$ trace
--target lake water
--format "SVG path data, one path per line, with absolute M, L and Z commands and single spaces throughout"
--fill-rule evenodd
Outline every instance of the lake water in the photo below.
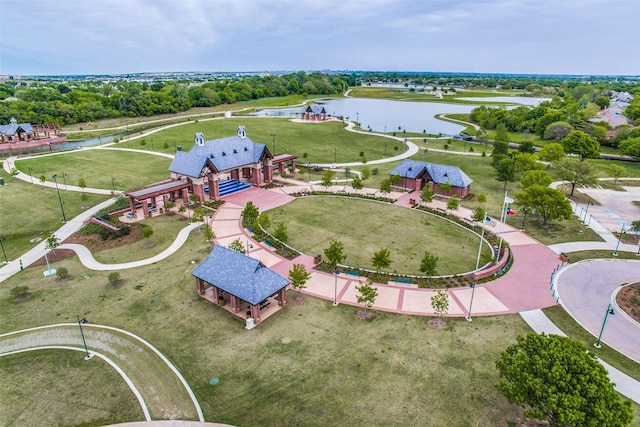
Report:
M 467 114 L 478 105 L 467 105 L 427 102 L 408 102 L 388 100 L 357 98 L 340 98 L 323 100 L 317 103 L 324 106 L 328 114 L 338 117 L 347 117 L 352 121 L 359 121 L 362 129 L 366 130 L 370 128 L 375 131 L 398 132 L 406 131 L 416 133 L 444 134 L 451 135 L 460 133 L 466 127 L 434 118 L 436 115 L 445 113 L 458 114 Z M 266 109 L 253 113 L 253 115 L 276 117 L 297 116 L 303 109 L 302 108 Z M 542 98 L 505 97 L 513 103 L 513 99 L 534 100 L 541 102 Z
M 465 98 L 466 97 L 454 98 L 459 100 L 472 101 L 478 102 L 480 100 L 484 102 L 495 102 L 512 103 L 531 106 L 535 106 L 542 102 L 546 100 L 552 100 L 549 98 L 545 98 L 525 97 L 515 96 L 511 97 L 505 96 L 501 96 L 499 97 Z

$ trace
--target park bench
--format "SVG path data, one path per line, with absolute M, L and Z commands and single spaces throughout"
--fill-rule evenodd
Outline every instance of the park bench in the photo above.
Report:
M 348 269 L 344 272 L 348 275 L 356 276 L 360 276 L 360 272 L 358 270 Z
M 396 283 L 409 284 L 413 283 L 412 282 L 410 278 L 396 277 L 395 280 Z

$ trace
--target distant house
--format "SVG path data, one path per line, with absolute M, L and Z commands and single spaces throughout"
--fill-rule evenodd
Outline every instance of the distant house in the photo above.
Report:
M 623 125 L 627 125 L 629 123 L 627 118 L 622 114 L 622 110 L 617 106 L 614 107 L 606 108 L 599 113 L 597 117 L 589 119 L 588 121 L 593 124 L 597 124 L 599 122 L 606 122 L 613 128 Z
M 41 139 L 55 138 L 57 143 L 61 139 L 67 140 L 61 136 L 59 126 L 55 124 L 41 124 L 33 125 L 30 123 L 17 123 L 16 118 L 11 118 L 9 124 L 5 125 L 0 125 L 0 143 L 9 143 L 28 142 Z
M 202 297 L 224 307 L 229 311 L 243 318 L 250 317 L 254 319 L 255 324 L 257 324 L 286 305 L 286 288 L 289 284 L 288 280 L 267 267 L 258 260 L 222 246 L 216 245 L 209 256 L 191 272 L 196 279 L 196 286 L 198 294 Z
M 301 113 L 301 119 L 306 120 L 318 120 L 322 121 L 327 120 L 328 115 L 324 107 L 320 105 L 310 105 L 305 107 L 304 107 Z
M 437 194 L 451 195 L 455 195 L 460 198 L 464 198 L 470 192 L 470 186 L 473 181 L 458 167 L 433 163 L 411 160 L 404 160 L 391 171 L 389 175 L 399 175 L 402 181 L 397 186 L 412 190 L 421 190 L 426 186 L 430 186 Z M 446 183 L 451 184 L 451 190 L 446 194 L 439 186 Z

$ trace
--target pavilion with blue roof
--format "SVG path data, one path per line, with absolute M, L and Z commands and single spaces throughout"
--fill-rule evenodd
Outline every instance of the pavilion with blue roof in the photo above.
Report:
M 415 190 L 421 190 L 427 185 L 439 194 L 454 195 L 461 199 L 465 197 L 469 192 L 472 181 L 459 167 L 413 160 L 405 159 L 392 170 L 388 173 L 391 175 L 397 175 L 401 177 L 401 181 L 399 185 L 406 189 Z M 451 190 L 447 192 L 441 190 L 439 185 L 447 183 L 451 185 Z
M 206 141 L 203 133 L 197 133 L 195 137 L 195 146 L 188 152 L 178 151 L 175 156 L 169 168 L 172 179 L 186 181 L 192 183 L 192 193 L 198 196 L 202 202 L 205 198 L 205 193 L 209 192 L 209 198 L 216 200 L 225 195 L 248 188 L 252 185 L 260 186 L 273 180 L 273 155 L 264 144 L 256 143 L 247 137 L 245 126 L 239 126 L 237 136 L 228 137 Z
M 219 245 L 215 245 L 210 255 L 191 272 L 196 279 L 197 293 L 202 297 L 223 306 L 236 315 L 243 317 L 247 316 L 253 318 L 256 324 L 286 305 L 286 287 L 290 284 L 288 280 L 267 267 L 259 260 Z

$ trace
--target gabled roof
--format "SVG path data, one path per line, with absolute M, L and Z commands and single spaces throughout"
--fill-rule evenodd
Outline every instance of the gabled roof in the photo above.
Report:
M 233 136 L 204 142 L 202 145 L 196 145 L 188 152 L 177 152 L 168 170 L 172 172 L 193 177 L 199 177 L 208 160 L 212 163 L 218 172 L 236 168 L 251 164 L 258 163 L 266 149 L 264 144 L 255 143 L 248 138 L 237 136 Z
M 32 133 L 33 131 L 32 125 L 29 123 L 24 123 L 18 124 L 13 121 L 9 124 L 5 125 L 0 125 L 0 134 L 8 135 L 12 136 L 18 133 L 19 130 L 26 133 Z
M 305 112 L 312 112 L 317 115 L 320 114 L 326 114 L 326 110 L 325 110 L 324 106 L 320 105 L 308 105 L 310 106 L 306 106 L 303 110 Z
M 209 257 L 192 271 L 192 275 L 203 280 L 252 304 L 258 304 L 279 290 L 288 285 L 289 281 L 264 265 L 258 260 L 216 244 Z
M 389 174 L 408 178 L 415 179 L 423 172 L 426 172 L 435 184 L 449 183 L 456 187 L 465 188 L 473 182 L 459 167 L 419 161 L 407 159 L 403 161 L 392 170 Z

